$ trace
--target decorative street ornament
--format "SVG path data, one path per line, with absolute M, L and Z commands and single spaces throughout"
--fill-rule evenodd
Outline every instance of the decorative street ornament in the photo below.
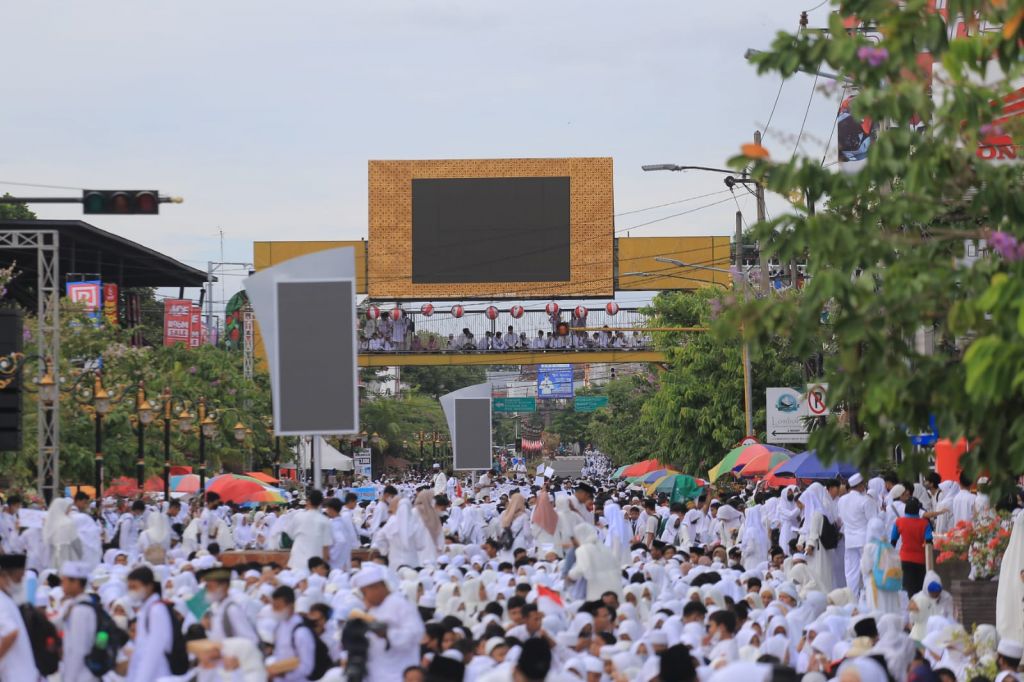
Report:
M 390 315 L 393 321 L 397 321 L 401 319 L 404 313 L 400 307 L 397 306 L 391 310 Z
M 485 312 L 487 318 L 491 320 L 495 320 L 498 316 L 499 312 L 497 308 L 493 306 L 488 306 Z
M 610 316 L 615 316 L 619 312 L 620 308 L 619 304 L 613 301 L 607 303 L 605 307 L 606 313 Z
M 464 314 L 464 309 L 462 305 L 457 304 L 453 305 L 450 311 L 451 315 L 455 318 L 461 318 Z
M 378 306 L 374 305 L 370 305 L 366 310 L 366 315 L 367 319 L 375 320 L 380 317 L 380 310 Z
M 421 307 L 420 313 L 425 317 L 429 317 L 433 314 L 434 310 L 434 306 L 430 303 L 424 303 Z
M 510 308 L 510 315 L 515 319 L 519 319 L 524 315 L 525 311 L 524 307 L 520 305 L 515 305 Z
M 545 312 L 549 315 L 554 315 L 558 313 L 560 309 L 557 303 L 552 301 L 548 303 L 545 307 Z

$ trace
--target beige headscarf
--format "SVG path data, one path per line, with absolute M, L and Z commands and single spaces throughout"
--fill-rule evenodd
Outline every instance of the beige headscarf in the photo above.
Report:
M 510 528 L 515 519 L 521 514 L 525 513 L 525 501 L 522 495 L 515 491 L 509 498 L 508 506 L 501 516 L 500 523 L 503 528 Z
M 550 535 L 554 535 L 557 529 L 558 521 L 558 515 L 552 502 L 548 492 L 543 490 L 538 493 L 537 505 L 532 516 L 532 522 L 541 528 Z
M 415 499 L 414 507 L 423 523 L 428 530 L 435 539 L 440 538 L 442 530 L 442 525 L 440 517 L 434 505 L 434 496 L 430 490 L 422 490 L 417 495 Z

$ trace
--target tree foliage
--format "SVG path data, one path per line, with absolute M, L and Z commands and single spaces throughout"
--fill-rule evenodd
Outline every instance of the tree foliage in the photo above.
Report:
M 363 430 L 369 434 L 377 433 L 382 440 L 381 450 L 386 454 L 406 457 L 415 452 L 418 456 L 419 446 L 418 432 L 439 433 L 441 437 L 447 437 L 447 425 L 440 403 L 435 399 L 425 395 L 411 394 L 400 400 L 389 398 L 380 398 L 368 401 L 362 406 L 360 416 Z M 432 444 L 424 442 L 424 456 L 433 452 Z
M 696 474 L 705 472 L 745 436 L 744 389 L 741 346 L 736 340 L 719 338 L 703 332 L 667 332 L 656 335 L 656 342 L 668 357 L 668 367 L 658 375 L 658 391 L 643 405 L 641 426 L 648 433 L 654 455 Z M 755 435 L 764 442 L 767 436 L 759 427 L 765 425 L 765 389 L 769 386 L 798 386 L 802 381 L 801 365 L 784 339 L 777 339 L 751 355 L 753 424 L 758 431 Z M 655 297 L 652 306 L 656 326 L 698 327 L 710 324 L 711 304 L 721 293 L 709 287 L 695 292 L 664 292 Z
M 755 58 L 758 70 L 789 76 L 799 70 L 838 72 L 860 88 L 853 105 L 854 117 L 883 121 L 864 165 L 856 172 L 837 172 L 814 159 L 772 160 L 769 149 L 748 145 L 732 163 L 737 167 L 751 166 L 754 177 L 782 196 L 803 195 L 811 202 L 827 201 L 830 210 L 814 213 L 802 204 L 756 228 L 763 247 L 786 263 L 792 257 L 806 257 L 811 280 L 799 296 L 767 297 L 731 309 L 718 325 L 727 335 L 742 322 L 749 340 L 762 348 L 784 337 L 799 356 L 818 350 L 824 333 L 831 352 L 824 366 L 832 404 L 845 413 L 812 435 L 811 445 L 826 457 L 839 457 L 873 469 L 889 463 L 897 446 L 910 453 L 909 433 L 926 431 L 932 414 L 943 437 L 968 437 L 975 445 L 965 463 L 971 475 L 985 469 L 1000 488 L 1024 470 L 1024 252 L 1016 241 L 1024 238 L 1024 190 L 1020 163 L 996 164 L 979 158 L 979 139 L 1010 134 L 1021 140 L 1019 125 L 1001 119 L 1001 98 L 1021 83 L 1024 2 L 968 0 L 948 3 L 951 22 L 967 16 L 964 33 L 948 30 L 947 22 L 924 1 L 850 0 L 842 8 L 883 37 L 877 45 L 861 32 L 846 30 L 839 15 L 833 15 L 827 32 L 779 33 L 771 50 Z M 965 245 L 987 237 L 994 254 L 964 263 Z M 904 460 L 904 474 L 920 471 L 926 464 L 924 452 Z M 931 80 L 920 64 L 926 52 L 941 66 Z M 921 340 L 933 332 L 936 340 L 933 354 Z M 910 124 L 917 115 L 927 124 L 922 130 Z M 1003 30 L 979 31 L 980 26 L 995 24 Z
M 609 399 L 608 405 L 593 413 L 589 425 L 590 436 L 597 447 L 616 462 L 622 464 L 641 460 L 653 456 L 652 435 L 646 428 L 641 426 L 641 416 L 644 403 L 655 393 L 656 385 L 654 378 L 646 373 L 614 380 L 605 385 L 604 390 Z
M 37 217 L 35 213 L 28 208 L 26 204 L 10 204 L 0 203 L 0 220 L 35 220 Z M 13 196 L 8 193 L 4 193 L 4 198 L 10 198 Z
M 483 382 L 486 378 L 485 368 L 478 366 L 453 366 L 411 366 L 402 369 L 401 376 L 403 383 L 407 383 L 416 390 L 436 398 L 461 388 Z

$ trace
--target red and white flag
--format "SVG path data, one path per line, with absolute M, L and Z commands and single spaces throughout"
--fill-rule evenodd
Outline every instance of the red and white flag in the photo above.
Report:
M 537 598 L 536 602 L 539 611 L 545 614 L 552 614 L 564 611 L 564 605 L 560 593 L 543 586 L 537 586 Z

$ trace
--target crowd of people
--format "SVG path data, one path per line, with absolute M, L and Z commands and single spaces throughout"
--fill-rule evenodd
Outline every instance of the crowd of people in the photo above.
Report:
M 628 333 L 609 328 L 591 332 L 575 328 L 584 326 L 585 318 L 575 321 L 566 334 L 560 335 L 557 322 L 549 329 L 539 329 L 534 333 L 518 331 L 510 324 L 504 332 L 500 329 L 473 332 L 468 326 L 459 331 L 446 334 L 433 331 L 417 330 L 415 319 L 403 317 L 393 321 L 389 316 L 376 319 L 367 319 L 362 322 L 359 339 L 360 352 L 496 352 L 524 350 L 547 351 L 615 350 L 638 350 L 652 347 L 653 341 L 651 335 L 637 330 Z
M 1015 521 L 1001 571 L 1014 579 L 1000 583 L 1000 620 L 968 630 L 955 620 L 948 588 L 934 571 L 925 571 L 924 546 L 941 525 L 993 513 L 991 502 L 965 479 L 960 486 L 928 476 L 919 484 L 862 475 L 775 490 L 743 485 L 705 490 L 691 501 L 647 497 L 640 488 L 610 479 L 612 467 L 601 455 L 588 450 L 583 479 L 512 476 L 489 472 L 461 479 L 436 467 L 429 477 L 376 482 L 377 499 L 365 502 L 346 489 L 309 490 L 284 508 L 247 509 L 223 503 L 215 493 L 197 497 L 189 504 L 138 499 L 118 508 L 116 501 L 95 501 L 82 494 L 52 501 L 44 516 L 8 496 L 0 526 L 0 681 L 32 682 L 48 677 L 77 682 L 324 680 L 431 682 L 652 682 L 803 680 L 926 682 L 1019 680 L 1024 631 L 1024 491 L 1004 503 Z M 232 547 L 282 553 L 238 555 Z

